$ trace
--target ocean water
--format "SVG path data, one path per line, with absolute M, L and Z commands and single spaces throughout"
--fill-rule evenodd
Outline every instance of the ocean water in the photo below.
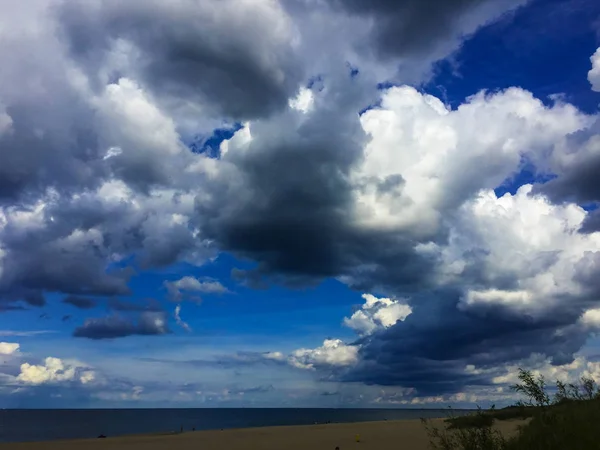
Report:
M 449 410 L 433 409 L 276 409 L 227 409 L 151 409 L 45 410 L 0 410 L 0 442 L 38 441 L 62 439 L 95 438 L 102 434 L 109 437 L 119 435 L 179 431 L 182 426 L 185 431 L 200 430 L 290 425 L 302 425 L 329 422 L 333 423 L 446 417 Z M 453 410 L 454 415 L 466 412 Z

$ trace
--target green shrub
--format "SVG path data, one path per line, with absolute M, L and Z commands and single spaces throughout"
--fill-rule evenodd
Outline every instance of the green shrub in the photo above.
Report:
M 524 399 L 514 406 L 497 410 L 493 409 L 486 411 L 478 410 L 476 414 L 462 417 L 450 417 L 442 428 L 433 426 L 428 421 L 424 421 L 430 438 L 432 449 L 441 450 L 600 450 L 600 392 L 594 380 L 590 378 L 582 377 L 579 385 L 557 381 L 554 397 L 550 396 L 545 380 L 542 376 L 534 377 L 531 372 L 519 369 L 519 383 L 511 387 L 513 390 L 524 395 Z M 519 429 L 515 436 L 508 438 L 502 436 L 493 426 L 494 421 L 531 417 L 530 421 Z

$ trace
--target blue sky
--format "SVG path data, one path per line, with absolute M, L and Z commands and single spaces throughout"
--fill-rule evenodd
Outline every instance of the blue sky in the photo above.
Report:
M 600 226 L 595 211 L 600 187 L 593 175 L 599 159 L 600 52 L 600 5 L 590 0 L 541 0 L 494 2 L 440 2 L 435 17 L 412 1 L 366 6 L 350 0 L 314 12 L 303 3 L 275 2 L 254 7 L 232 0 L 203 6 L 192 0 L 169 6 L 133 1 L 129 10 L 111 1 L 96 0 L 96 10 L 39 0 L 30 16 L 18 6 L 3 6 L 0 31 L 14 36 L 0 53 L 10 70 L 0 72 L 0 93 L 0 331 L 0 407 L 309 406 L 399 407 L 472 406 L 515 401 L 508 387 L 517 367 L 526 367 L 555 378 L 600 377 L 596 332 L 600 329 Z M 26 17 L 30 26 L 16 31 L 7 25 Z M 38 55 L 35 65 L 22 54 Z M 240 26 L 226 34 L 233 19 Z M 338 25 L 324 29 L 322 19 Z

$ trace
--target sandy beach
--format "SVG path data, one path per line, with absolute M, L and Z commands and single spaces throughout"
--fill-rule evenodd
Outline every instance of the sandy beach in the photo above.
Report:
M 273 450 L 310 450 L 325 449 L 334 450 L 337 446 L 341 450 L 357 449 L 364 450 L 401 449 L 418 450 L 430 449 L 427 434 L 420 420 L 401 420 L 395 421 L 369 422 L 299 426 L 274 427 L 188 432 L 175 434 L 132 436 L 98 439 L 82 440 L 0 444 L 0 450 L 78 450 L 82 448 L 94 450 L 98 449 L 115 450 L 127 449 L 138 450 L 188 449 L 217 450 L 241 450 L 250 449 Z M 504 434 L 512 434 L 523 421 L 497 422 L 497 428 Z M 442 419 L 434 419 L 433 423 L 443 427 Z M 360 442 L 356 442 L 356 435 L 360 435 Z

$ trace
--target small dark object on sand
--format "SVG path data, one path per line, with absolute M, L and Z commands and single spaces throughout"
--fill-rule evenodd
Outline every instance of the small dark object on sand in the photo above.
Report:
M 106 438 L 106 436 L 102 434 L 97 437 L 99 438 Z
M 335 450 L 340 450 L 339 447 L 338 448 L 336 445 Z
M 195 427 L 194 428 L 193 426 L 192 431 L 195 431 Z

